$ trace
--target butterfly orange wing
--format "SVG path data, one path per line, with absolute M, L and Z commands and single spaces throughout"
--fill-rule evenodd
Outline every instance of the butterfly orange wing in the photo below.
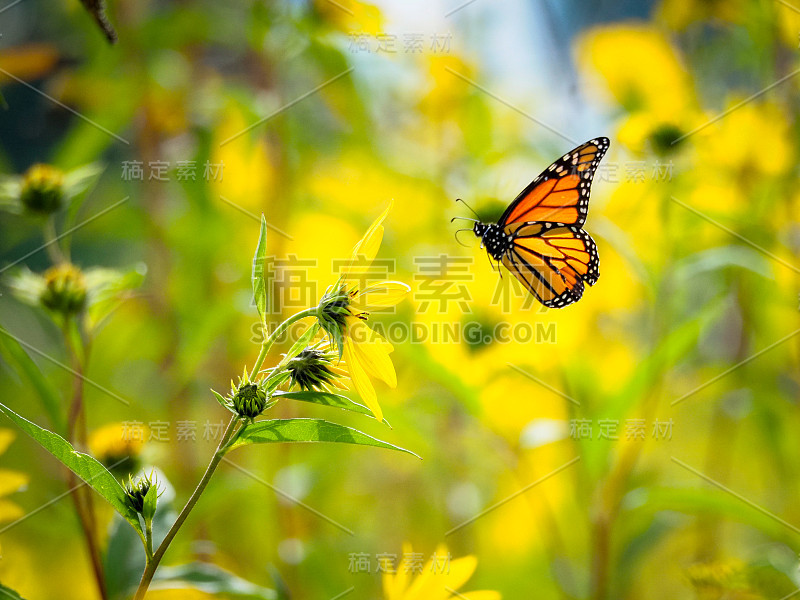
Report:
M 546 306 L 559 308 L 580 300 L 584 290 L 584 282 L 593 286 L 599 276 L 599 258 L 595 244 L 590 235 L 576 226 L 554 226 L 548 223 L 533 223 L 520 226 L 506 226 L 506 232 L 512 235 L 513 245 L 502 257 L 502 262 L 536 298 Z
M 585 222 L 588 211 L 591 184 L 599 163 L 610 145 L 608 138 L 599 137 L 582 144 L 557 160 L 528 185 L 509 206 L 498 222 L 502 226 L 518 223 L 535 222 L 548 222 L 581 227 Z

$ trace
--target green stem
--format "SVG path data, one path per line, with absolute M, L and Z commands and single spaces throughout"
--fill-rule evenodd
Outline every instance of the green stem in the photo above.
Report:
M 229 423 L 215 453 L 199 483 L 174 523 L 159 546 L 149 559 L 133 600 L 143 600 L 153 578 L 154 574 L 171 542 L 174 538 L 203 493 L 217 467 L 226 453 L 228 443 L 235 430 L 235 424 L 239 421 L 239 417 L 234 416 Z M 153 539 L 151 534 L 148 539 Z
M 146 549 L 147 561 L 151 563 L 153 556 L 153 547 L 152 524 L 152 519 L 145 519 L 145 531 Z
M 77 441 L 85 446 L 87 438 L 87 431 L 85 413 L 83 409 L 84 389 L 84 373 L 86 368 L 87 350 L 79 334 L 76 339 L 72 334 L 77 323 L 68 318 L 63 323 L 62 331 L 65 344 L 75 376 L 73 380 L 73 395 L 70 403 L 67 421 L 67 438 L 73 445 Z M 70 470 L 67 475 L 67 483 L 84 536 L 100 598 L 105 600 L 107 596 L 105 584 L 105 577 L 98 538 L 93 500 L 90 489 L 76 486 L 76 478 Z
M 50 259 L 53 264 L 61 264 L 69 261 L 63 252 L 58 242 L 58 237 L 56 233 L 55 222 L 54 218 L 51 214 L 47 219 L 43 227 L 43 231 L 46 244 L 46 250 Z
M 281 334 L 285 332 L 290 326 L 301 319 L 317 315 L 317 307 L 313 307 L 302 311 L 290 317 L 277 327 L 263 343 L 255 364 L 250 374 L 250 380 L 253 381 L 261 368 L 271 347 Z

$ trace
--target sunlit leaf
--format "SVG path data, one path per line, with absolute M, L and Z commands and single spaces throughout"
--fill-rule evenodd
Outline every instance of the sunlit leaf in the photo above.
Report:
M 413 452 L 377 439 L 355 429 L 319 419 L 277 419 L 256 422 L 245 427 L 229 449 L 233 449 L 244 445 L 261 443 L 306 442 L 318 442 L 341 443 L 371 446 L 404 452 L 419 457 Z
M 87 308 L 87 328 L 95 330 L 103 324 L 124 299 L 126 294 L 139 287 L 144 281 L 144 267 L 126 271 L 104 268 L 97 268 L 87 269 L 85 274 L 88 291 Z
M 295 357 L 308 347 L 309 344 L 317 334 L 320 328 L 318 322 L 316 322 L 308 327 L 293 345 L 282 360 L 281 362 L 281 366 L 285 364 L 290 360 Z
M 193 563 L 174 567 L 163 567 L 158 570 L 152 584 L 151 589 L 156 590 L 179 589 L 191 588 L 213 595 L 221 594 L 230 597 L 246 600 L 275 600 L 279 597 L 274 590 L 262 587 L 245 580 L 219 567 L 210 564 L 200 563 Z
M 1 584 L 0 585 L 0 599 L 5 600 L 24 600 L 18 593 L 11 589 Z
M 771 267 L 769 262 L 764 256 L 753 249 L 739 245 L 731 245 L 711 248 L 694 254 L 680 262 L 676 267 L 675 272 L 677 277 L 684 281 L 696 277 L 704 277 L 712 272 L 731 267 L 747 269 L 766 278 L 771 278 Z
M 116 511 L 131 524 L 139 534 L 143 535 L 138 515 L 129 504 L 123 487 L 117 480 L 101 463 L 91 456 L 76 451 L 69 442 L 51 431 L 44 429 L 20 416 L 4 405 L 0 403 L 0 411 L 51 454 L 82 479 L 88 485 L 109 502 Z
M 685 513 L 702 517 L 707 516 L 722 517 L 748 525 L 760 531 L 769 538 L 783 541 L 793 547 L 800 543 L 800 524 L 787 522 L 777 515 L 773 516 L 766 507 L 751 505 L 739 498 L 720 489 L 712 488 L 701 481 L 697 487 L 654 487 L 636 490 L 628 495 L 628 501 L 633 501 L 637 507 L 630 509 L 630 515 L 639 512 L 656 513 L 667 510 Z
M 151 485 L 147 492 L 144 499 L 142 515 L 145 520 L 152 520 L 152 519 L 156 512 L 158 497 L 158 487 L 157 480 L 151 477 Z
M 237 414 L 235 410 L 225 398 L 219 393 L 212 389 L 211 391 L 215 398 L 222 407 L 234 414 Z
M 264 276 L 264 264 L 266 256 L 267 240 L 267 230 L 265 216 L 262 214 L 259 240 L 256 249 L 252 266 L 252 282 L 254 298 L 259 315 L 263 321 L 265 317 L 267 296 L 266 287 L 266 282 Z
M 274 399 L 289 399 L 312 403 L 341 409 L 369 416 L 374 418 L 372 411 L 367 407 L 352 400 L 345 396 L 329 392 L 313 391 L 296 391 L 280 392 L 275 392 Z M 383 422 L 388 424 L 384 418 Z
M 77 167 L 66 172 L 64 179 L 64 192 L 69 204 L 65 225 L 66 229 L 74 225 L 77 215 L 86 197 L 96 183 L 104 169 L 103 165 L 96 163 L 91 163 Z M 68 249 L 71 241 L 71 236 L 66 236 L 62 243 Z

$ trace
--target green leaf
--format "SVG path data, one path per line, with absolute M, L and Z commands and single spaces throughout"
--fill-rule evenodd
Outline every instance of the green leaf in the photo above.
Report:
M 291 600 L 291 594 L 287 584 L 280 572 L 272 563 L 266 565 L 274 586 L 276 594 L 276 600 Z
M 264 265 L 266 256 L 267 238 L 267 230 L 265 216 L 262 214 L 259 240 L 257 246 L 253 260 L 252 271 L 252 281 L 254 298 L 259 315 L 263 321 L 265 317 L 267 296 L 266 291 L 266 283 L 264 275 Z
M 18 593 L 5 586 L 0 583 L 0 600 L 24 600 Z
M 129 600 L 134 594 L 146 565 L 145 554 L 142 550 L 141 541 L 122 518 L 115 514 L 109 529 L 108 544 L 104 557 L 104 567 L 106 590 L 109 600 Z
M 319 419 L 279 419 L 259 421 L 244 427 L 229 448 L 229 450 L 245 445 L 261 443 L 306 442 L 319 442 L 342 443 L 371 446 L 401 451 L 420 458 L 419 456 L 410 451 L 377 439 L 355 429 Z
M 142 516 L 145 520 L 145 522 L 151 522 L 156 512 L 158 497 L 158 489 L 157 480 L 151 476 L 151 484 L 145 497 L 143 503 L 143 507 Z
M 87 327 L 95 332 L 108 319 L 124 298 L 143 283 L 144 279 L 143 267 L 138 267 L 125 272 L 106 268 L 93 268 L 85 270 L 85 276 L 88 290 L 87 307 Z
M 374 418 L 372 411 L 368 408 L 342 395 L 328 392 L 310 391 L 294 391 L 284 392 L 278 391 L 272 397 L 276 399 L 292 399 L 341 409 L 369 416 Z M 385 419 L 382 421 L 388 425 L 388 423 Z
M 208 594 L 239 598 L 243 600 L 277 600 L 278 594 L 273 590 L 256 585 L 214 565 L 202 563 L 192 563 L 180 566 L 160 568 L 155 575 L 151 589 L 182 589 L 189 588 L 204 592 Z
M 747 269 L 768 279 L 771 277 L 771 267 L 769 261 L 756 250 L 742 246 L 734 245 L 713 247 L 706 250 L 694 253 L 677 264 L 674 272 L 684 285 L 688 285 L 690 279 L 700 277 L 707 277 L 715 272 L 730 267 Z
M 278 370 L 293 358 L 300 354 L 303 350 L 307 348 L 309 344 L 317 334 L 320 328 L 318 322 L 316 322 L 308 327 L 293 345 L 278 365 Z
M 220 405 L 227 410 L 234 414 L 237 414 L 235 410 L 231 407 L 228 401 L 222 395 L 215 391 L 216 390 L 211 389 L 212 394 L 213 394 Z
M 8 110 L 9 106 L 1 92 L 0 94 L 0 107 L 4 110 Z
M 27 379 L 38 395 L 54 428 L 59 431 L 63 431 L 65 427 L 65 421 L 61 409 L 61 400 L 56 390 L 17 340 L 8 332 L 0 327 L 0 351 L 11 362 L 15 363 L 19 370 Z
M 663 511 L 672 511 L 704 517 L 726 518 L 752 527 L 760 531 L 769 538 L 782 541 L 791 547 L 796 547 L 800 542 L 800 530 L 792 523 L 781 522 L 780 517 L 777 518 L 763 511 L 720 489 L 711 488 L 700 481 L 696 487 L 653 487 L 635 490 L 627 495 L 626 500 L 635 506 L 628 511 L 628 518 L 635 518 L 638 512 L 653 516 Z
M 78 452 L 64 439 L 51 431 L 44 429 L 20 416 L 4 405 L 0 403 L 0 411 L 51 454 L 71 470 L 111 504 L 114 509 L 133 526 L 143 539 L 143 533 L 137 512 L 129 504 L 123 487 L 111 473 L 96 459 L 86 454 Z
M 72 169 L 65 173 L 64 182 L 64 190 L 69 206 L 64 226 L 67 230 L 74 225 L 79 211 L 84 201 L 96 183 L 104 169 L 102 165 L 98 163 L 91 163 Z M 72 240 L 72 236 L 67 236 L 63 240 L 64 248 L 69 249 Z

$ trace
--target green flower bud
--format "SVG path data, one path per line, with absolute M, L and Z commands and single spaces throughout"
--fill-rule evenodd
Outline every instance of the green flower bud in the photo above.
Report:
M 65 200 L 64 183 L 64 174 L 60 170 L 46 164 L 36 164 L 29 168 L 23 178 L 20 194 L 20 202 L 28 213 L 45 216 L 55 212 L 62 208 Z
M 320 327 L 332 342 L 341 352 L 344 334 L 346 329 L 346 317 L 353 315 L 350 307 L 351 297 L 344 285 L 338 284 L 328 289 L 319 302 L 317 316 Z
M 315 390 L 324 390 L 329 386 L 334 384 L 335 380 L 341 376 L 333 363 L 336 358 L 335 354 L 308 347 L 287 363 L 286 368 L 290 375 L 290 387 L 297 387 L 304 391 Z
M 125 485 L 125 492 L 131 507 L 137 512 L 141 514 L 144 510 L 145 497 L 153 484 L 152 479 L 146 475 L 142 475 L 135 480 L 129 476 L 128 481 Z
M 78 313 L 85 307 L 87 295 L 87 285 L 83 274 L 76 266 L 69 264 L 61 264 L 51 268 L 44 274 L 45 286 L 39 298 L 40 303 L 47 309 L 67 315 Z
M 244 418 L 253 419 L 261 414 L 267 407 L 267 395 L 262 386 L 257 383 L 252 383 L 246 379 L 240 380 L 239 387 L 232 389 L 231 400 L 231 404 L 236 413 Z

